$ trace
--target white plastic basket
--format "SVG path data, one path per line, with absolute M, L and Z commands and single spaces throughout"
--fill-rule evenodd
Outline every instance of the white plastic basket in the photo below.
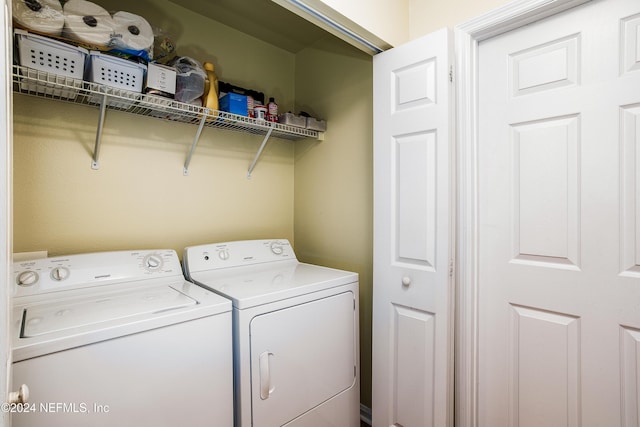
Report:
M 116 88 L 128 90 L 134 92 L 141 92 L 143 87 L 144 79 L 147 66 L 96 51 L 91 51 L 89 55 L 90 66 L 87 80 L 91 82 L 97 83 Z
M 15 29 L 15 35 L 18 45 L 20 65 L 30 68 L 56 74 L 79 79 L 83 78 L 85 62 L 88 52 L 87 50 L 39 35 L 29 33 L 23 30 Z

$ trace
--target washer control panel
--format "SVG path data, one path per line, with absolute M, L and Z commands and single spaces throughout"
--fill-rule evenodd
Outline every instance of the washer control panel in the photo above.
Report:
M 268 240 L 251 240 L 217 243 L 188 247 L 185 250 L 183 258 L 189 272 L 204 271 L 217 269 L 288 260 L 296 260 L 295 254 L 288 240 L 284 239 L 272 239 Z
M 161 277 L 176 277 L 184 280 L 179 259 L 175 251 L 168 249 L 160 250 L 122 251 L 81 254 L 46 258 L 17 262 L 13 264 L 14 286 L 14 295 L 18 297 L 88 287 Z

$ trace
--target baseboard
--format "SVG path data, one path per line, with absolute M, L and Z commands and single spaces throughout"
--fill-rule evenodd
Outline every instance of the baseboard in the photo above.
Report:
M 361 421 L 362 421 L 370 426 L 372 425 L 371 414 L 371 409 L 368 407 L 362 404 L 360 404 L 360 415 Z

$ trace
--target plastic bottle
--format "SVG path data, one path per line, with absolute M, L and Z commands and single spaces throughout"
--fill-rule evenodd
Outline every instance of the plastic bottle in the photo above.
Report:
M 253 118 L 254 116 L 254 108 L 255 104 L 253 96 L 249 95 L 247 95 L 247 103 L 248 117 Z
M 218 79 L 215 73 L 215 69 L 213 64 L 209 62 L 204 62 L 203 66 L 207 74 L 207 80 L 205 84 L 205 89 L 208 88 L 205 92 L 204 107 L 214 110 L 219 110 L 219 98 Z
M 267 119 L 268 121 L 277 122 L 278 120 L 278 106 L 275 102 L 274 97 L 270 97 L 269 102 L 267 106 L 268 111 L 267 115 Z

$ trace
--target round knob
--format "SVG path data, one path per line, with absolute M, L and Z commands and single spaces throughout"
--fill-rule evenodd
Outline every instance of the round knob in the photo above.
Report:
M 37 272 L 29 270 L 19 273 L 19 274 L 17 278 L 17 284 L 20 286 L 30 286 L 34 284 L 39 280 L 39 276 Z
M 225 249 L 218 252 L 218 254 L 219 258 L 224 261 L 228 259 L 229 257 L 229 252 Z
M 51 274 L 51 278 L 55 281 L 62 281 L 69 277 L 70 273 L 68 269 L 65 267 L 56 267 L 52 269 Z
M 272 253 L 274 253 L 276 255 L 282 255 L 284 251 L 284 249 L 282 246 L 282 245 L 277 242 L 273 242 L 270 246 Z
M 161 269 L 163 264 L 163 260 L 162 259 L 159 255 L 155 254 L 149 254 L 145 259 L 144 263 L 146 268 L 151 271 L 156 271 Z
M 402 285 L 405 287 L 407 287 L 411 285 L 411 278 L 407 276 L 404 276 L 402 279 Z
M 28 402 L 29 396 L 29 389 L 26 384 L 22 384 L 17 392 L 10 392 L 8 397 L 9 403 L 16 404 L 23 404 Z

